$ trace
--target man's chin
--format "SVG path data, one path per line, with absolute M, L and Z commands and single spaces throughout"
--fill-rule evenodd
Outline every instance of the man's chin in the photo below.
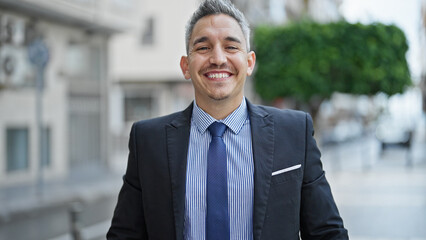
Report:
M 229 97 L 229 95 L 213 95 L 209 96 L 212 100 L 219 101 L 223 101 L 228 99 Z

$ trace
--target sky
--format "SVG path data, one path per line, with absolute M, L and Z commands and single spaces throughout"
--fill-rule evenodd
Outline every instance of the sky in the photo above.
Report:
M 414 81 L 418 80 L 421 71 L 420 60 L 420 30 L 421 16 L 420 12 L 421 6 L 421 0 L 343 0 L 343 2 L 340 9 L 346 20 L 352 23 L 359 22 L 366 24 L 374 22 L 380 22 L 386 24 L 394 24 L 403 30 L 408 40 L 409 48 L 407 55 L 408 60 Z

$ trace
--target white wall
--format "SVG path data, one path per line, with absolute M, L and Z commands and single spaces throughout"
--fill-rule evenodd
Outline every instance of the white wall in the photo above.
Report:
M 180 57 L 185 54 L 185 49 L 184 34 L 186 22 L 198 5 L 197 0 L 184 0 L 180 1 L 168 0 L 143 0 L 141 3 L 140 17 L 138 19 L 140 26 L 134 31 L 117 35 L 112 38 L 110 46 L 111 53 L 110 58 L 110 62 L 112 78 L 116 80 L 135 81 L 158 81 L 183 79 L 179 65 Z M 153 46 L 142 46 L 140 42 L 142 33 L 144 20 L 149 16 L 153 16 L 155 20 L 155 42 Z

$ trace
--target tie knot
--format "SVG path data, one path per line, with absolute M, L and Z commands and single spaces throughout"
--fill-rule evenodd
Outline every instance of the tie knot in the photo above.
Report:
M 213 122 L 208 128 L 208 129 L 210 133 L 213 137 L 222 137 L 227 127 L 226 125 L 220 122 Z

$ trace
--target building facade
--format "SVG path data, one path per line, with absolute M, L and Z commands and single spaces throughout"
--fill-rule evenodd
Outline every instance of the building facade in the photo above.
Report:
M 304 18 L 308 18 L 318 22 L 327 22 L 341 20 L 342 18 L 339 8 L 343 0 L 266 0 L 268 1 L 260 0 L 231 0 L 237 7 L 243 11 L 248 19 L 253 25 L 269 23 L 278 24 L 283 24 L 289 21 L 296 21 Z
M 199 4 L 200 0 L 183 0 L 179 1 L 163 0 L 140 0 L 140 17 L 137 21 L 137 26 L 134 31 L 116 35 L 111 39 L 110 50 L 110 67 L 111 81 L 109 87 L 109 108 L 110 112 L 109 119 L 110 141 L 109 156 L 111 156 L 111 168 L 120 172 L 124 172 L 128 151 L 128 140 L 131 124 L 136 121 L 159 116 L 184 109 L 193 99 L 193 91 L 191 82 L 184 79 L 180 67 L 180 57 L 186 54 L 184 36 L 186 22 Z
M 106 160 L 108 115 L 107 110 L 108 78 L 108 47 L 110 36 L 133 26 L 133 20 L 137 13 L 133 10 L 138 4 L 136 0 L 58 0 L 54 1 L 40 0 L 35 1 L 21 0 L 0 0 L 0 186 L 6 186 L 65 177 L 74 169 L 103 164 Z M 30 56 L 31 47 L 35 41 L 41 42 L 42 47 L 37 44 L 35 58 L 41 55 L 37 50 L 44 47 L 48 61 L 43 71 L 39 71 L 37 64 L 32 62 Z M 43 87 L 39 95 L 36 88 L 38 76 L 43 80 Z
M 420 23 L 421 25 L 420 30 L 421 28 L 420 35 L 420 46 L 421 54 L 420 52 L 421 76 L 420 86 L 422 93 L 422 102 L 423 112 L 426 113 L 426 0 L 422 0 L 421 7 L 421 19 Z

